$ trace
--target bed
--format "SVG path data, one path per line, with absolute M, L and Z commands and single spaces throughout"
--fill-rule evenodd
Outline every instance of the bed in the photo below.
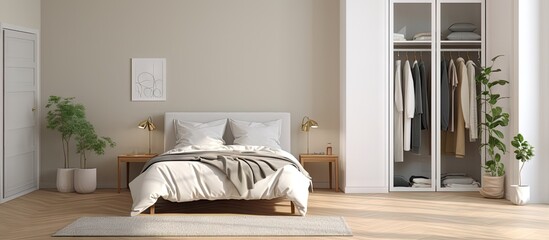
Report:
M 159 197 L 172 202 L 187 202 L 199 200 L 219 200 L 224 199 L 255 200 L 281 198 L 286 198 L 292 202 L 292 214 L 295 208 L 300 215 L 304 216 L 307 211 L 308 192 L 311 181 L 309 174 L 305 171 L 296 158 L 290 154 L 290 114 L 278 112 L 166 112 L 164 123 L 164 153 L 148 161 L 142 171 L 129 185 L 133 201 L 131 216 L 135 216 L 150 208 L 154 213 L 154 205 Z

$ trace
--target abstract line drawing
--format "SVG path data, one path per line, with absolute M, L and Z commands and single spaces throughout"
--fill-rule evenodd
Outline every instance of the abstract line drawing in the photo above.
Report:
M 132 58 L 132 101 L 166 101 L 166 62 L 165 58 Z

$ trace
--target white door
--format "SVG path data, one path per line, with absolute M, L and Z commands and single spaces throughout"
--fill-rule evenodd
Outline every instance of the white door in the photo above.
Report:
M 36 34 L 4 29 L 4 39 L 4 136 L 3 199 L 9 199 L 26 193 L 38 188 L 37 125 L 36 119 L 37 115 L 36 107 L 37 99 L 37 41 Z

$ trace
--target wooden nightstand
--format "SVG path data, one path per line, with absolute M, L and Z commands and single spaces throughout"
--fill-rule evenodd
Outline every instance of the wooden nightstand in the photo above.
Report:
M 300 163 L 304 166 L 306 162 L 328 162 L 329 164 L 329 182 L 330 190 L 332 187 L 332 163 L 335 165 L 335 169 L 334 173 L 335 177 L 335 191 L 337 192 L 339 191 L 338 178 L 338 156 L 336 155 L 329 155 L 309 154 L 300 154 L 299 157 Z
M 121 163 L 125 162 L 126 164 L 126 187 L 129 188 L 129 164 L 131 163 L 135 163 L 139 162 L 144 163 L 146 162 L 157 155 L 158 154 L 136 154 L 134 155 L 119 155 L 118 158 L 118 193 L 120 193 L 121 189 Z

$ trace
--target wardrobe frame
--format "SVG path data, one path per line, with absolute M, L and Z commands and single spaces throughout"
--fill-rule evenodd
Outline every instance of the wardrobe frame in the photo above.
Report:
M 394 192 L 404 191 L 409 192 L 442 191 L 476 191 L 477 189 L 470 188 L 462 189 L 442 187 L 441 181 L 441 163 L 442 159 L 441 142 L 441 131 L 439 127 L 441 123 L 440 110 L 440 83 L 441 68 L 435 64 L 439 64 L 442 59 L 443 52 L 469 52 L 478 51 L 480 54 L 480 65 L 486 64 L 486 0 L 392 0 L 388 2 L 389 15 L 389 77 L 388 81 L 389 97 L 389 185 L 389 191 Z M 430 154 L 430 176 L 433 181 L 431 187 L 427 188 L 397 187 L 394 186 L 395 167 L 394 156 L 394 69 L 395 60 L 394 54 L 400 51 L 405 52 L 411 50 L 417 52 L 431 51 L 431 67 L 430 71 L 431 77 L 431 114 L 430 118 L 431 126 L 430 139 L 431 143 Z M 481 41 L 459 41 L 441 40 L 440 36 L 442 32 L 441 25 L 441 15 L 442 4 L 469 4 L 467 3 L 480 4 L 481 12 Z M 430 25 L 432 39 L 429 41 L 409 41 L 405 43 L 396 42 L 407 47 L 405 48 L 395 48 L 395 42 L 393 37 L 395 22 L 395 4 L 403 4 L 401 3 L 420 4 L 430 4 L 431 12 L 430 18 L 431 27 Z M 481 152 L 481 163 L 485 162 L 486 154 Z M 484 171 L 481 165 L 479 167 L 480 176 Z M 430 43 L 430 48 L 418 48 L 421 46 L 425 46 Z M 484 115 L 480 114 L 481 116 L 480 121 L 484 121 Z M 479 112 L 485 107 L 482 105 Z M 479 139 L 485 139 L 484 136 Z

